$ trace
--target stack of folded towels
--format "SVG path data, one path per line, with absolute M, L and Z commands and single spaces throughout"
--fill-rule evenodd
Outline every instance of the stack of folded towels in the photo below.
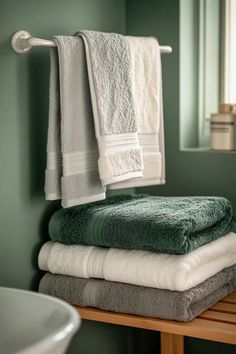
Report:
M 219 197 L 178 197 L 114 196 L 106 199 L 106 189 L 116 189 L 165 183 L 165 170 L 161 72 L 160 48 L 156 38 L 126 37 L 118 34 L 87 31 L 80 31 L 74 36 L 58 36 L 54 38 L 58 48 L 51 49 L 50 93 L 46 180 L 45 184 L 46 200 L 61 199 L 64 209 L 58 210 L 51 218 L 49 228 L 50 241 L 43 245 L 39 254 L 39 268 L 47 272 L 40 281 L 39 291 L 59 297 L 74 305 L 95 307 L 105 310 L 183 321 L 190 320 L 219 300 L 236 289 L 236 234 L 231 232 L 232 220 L 232 207 L 227 199 Z
M 49 226 L 50 241 L 43 245 L 39 254 L 39 268 L 47 272 L 40 281 L 39 291 L 61 298 L 74 305 L 95 307 L 104 310 L 182 321 L 189 321 L 221 299 L 236 289 L 236 234 L 232 232 L 232 208 L 230 202 L 222 197 L 181 197 L 129 196 L 113 196 L 104 201 L 58 210 L 52 216 Z

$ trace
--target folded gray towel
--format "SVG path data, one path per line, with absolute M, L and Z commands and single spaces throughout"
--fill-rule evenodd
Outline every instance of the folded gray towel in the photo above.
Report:
M 182 321 L 189 321 L 235 290 L 236 290 L 236 265 L 225 269 L 195 287 L 183 292 L 157 289 L 95 279 L 88 279 L 59 275 L 54 275 L 50 273 L 46 273 L 41 280 L 39 286 L 39 292 L 44 293 L 58 297 L 74 305 L 85 307 L 94 307 L 105 310 L 123 313 L 127 313 L 157 318 Z
M 126 38 L 120 34 L 89 31 L 81 31 L 76 34 L 83 39 L 85 46 L 89 80 L 96 134 L 98 142 L 99 154 L 99 173 L 104 185 L 118 182 L 142 176 L 143 164 L 141 150 L 138 139 L 137 130 L 137 125 L 131 79 L 129 49 Z
M 54 181 L 58 191 L 61 183 L 61 188 L 62 206 L 68 207 L 100 200 L 105 198 L 104 188 L 101 183 L 99 175 L 97 162 L 98 158 L 98 150 L 94 126 L 93 117 L 89 87 L 84 45 L 82 39 L 78 37 L 68 36 L 56 36 L 55 40 L 58 48 L 59 62 L 60 103 L 58 97 L 58 77 L 55 73 L 58 63 L 58 58 L 54 53 L 51 58 L 51 87 L 49 125 L 48 145 L 51 146 L 50 153 L 46 183 L 46 194 L 50 194 L 50 186 L 54 186 Z M 58 158 L 61 152 L 62 161 Z M 63 167 L 63 174 L 61 175 L 62 165 Z M 50 197 L 47 199 L 59 199 Z M 55 193 L 59 197 L 59 192 Z M 61 118 L 59 113 L 61 110 Z

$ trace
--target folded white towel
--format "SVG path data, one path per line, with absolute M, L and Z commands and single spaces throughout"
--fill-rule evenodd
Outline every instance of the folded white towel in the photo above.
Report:
M 46 271 L 57 274 L 61 274 L 87 278 L 101 278 L 106 280 L 156 288 L 183 291 L 191 288 L 211 277 L 223 269 L 236 263 L 236 233 L 230 233 L 225 236 L 184 255 L 159 254 L 146 251 L 112 249 L 89 246 L 65 245 L 56 242 L 50 241 L 43 245 L 40 251 L 38 261 L 40 269 Z
M 137 127 L 139 142 L 142 149 L 144 166 L 143 177 L 109 185 L 109 189 L 116 189 L 159 184 L 165 183 L 165 169 L 163 115 L 162 90 L 161 58 L 160 47 L 157 39 L 150 37 L 135 37 L 127 36 L 126 39 L 128 43 L 131 61 L 131 71 L 132 83 L 134 94 L 134 101 L 137 120 Z

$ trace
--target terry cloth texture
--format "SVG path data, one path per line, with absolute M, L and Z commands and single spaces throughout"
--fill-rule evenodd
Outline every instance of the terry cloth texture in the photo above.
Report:
M 46 271 L 53 273 L 88 278 L 101 278 L 106 280 L 156 288 L 183 291 L 197 285 L 227 267 L 234 265 L 236 262 L 236 233 L 231 233 L 223 237 L 184 255 L 159 254 L 147 251 L 116 249 L 90 246 L 66 245 L 50 241 L 43 245 L 40 251 L 38 261 L 40 269 Z
M 76 34 L 83 39 L 85 46 L 92 105 L 94 117 L 96 136 L 98 141 L 99 155 L 98 163 L 100 176 L 104 185 L 118 182 L 133 178 L 142 176 L 143 166 L 142 156 L 137 133 L 137 124 L 131 79 L 131 70 L 129 52 L 127 41 L 124 36 L 114 33 L 109 33 L 89 31 L 81 31 Z
M 48 145 L 52 147 L 48 153 L 48 165 L 46 183 L 46 191 L 47 199 L 57 199 L 60 195 L 60 188 L 63 207 L 68 207 L 100 200 L 105 198 L 104 188 L 101 183 L 99 175 L 97 162 L 98 158 L 98 149 L 95 135 L 90 93 L 89 88 L 84 45 L 82 39 L 78 37 L 62 36 L 57 36 L 55 39 L 58 49 L 59 61 L 59 79 L 56 73 L 58 66 L 58 57 L 54 54 L 56 50 L 52 50 L 50 91 L 51 91 L 50 102 Z M 57 193 L 50 192 L 50 188 L 55 186 L 57 186 Z M 60 96 L 58 88 L 60 86 Z
M 103 246 L 124 249 L 136 249 L 147 250 L 155 252 L 183 254 L 191 251 L 226 234 L 230 231 L 232 222 L 232 208 L 230 202 L 226 199 L 222 197 L 150 197 L 113 196 L 104 201 L 90 205 L 73 207 L 69 209 L 61 209 L 54 213 L 49 224 L 49 233 L 52 240 L 67 244 L 73 244 Z
M 138 315 L 171 320 L 184 321 L 189 321 L 235 290 L 236 290 L 236 267 L 234 266 L 223 270 L 197 286 L 182 292 L 157 289 L 126 284 L 93 279 L 89 280 L 75 277 L 59 275 L 45 274 L 41 280 L 39 286 L 39 292 L 45 293 L 62 299 L 73 305 L 85 307 L 95 307 L 104 310 Z
M 137 121 L 138 138 L 142 149 L 144 166 L 143 177 L 109 185 L 109 189 L 116 189 L 161 184 L 165 183 L 165 163 L 163 117 L 162 86 L 161 61 L 161 56 L 159 44 L 155 38 L 145 37 L 135 37 L 127 36 L 126 39 L 128 43 L 130 53 L 132 82 L 134 90 L 134 98 Z

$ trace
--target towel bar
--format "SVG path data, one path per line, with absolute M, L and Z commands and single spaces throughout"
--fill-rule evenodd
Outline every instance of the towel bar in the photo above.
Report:
M 55 47 L 56 45 L 55 41 L 53 40 L 49 40 L 33 37 L 26 31 L 22 30 L 15 32 L 13 36 L 12 37 L 11 43 L 13 50 L 17 53 L 21 54 L 26 53 L 30 51 L 31 47 L 36 46 L 40 46 Z M 173 49 L 169 46 L 160 46 L 161 53 L 171 53 Z

